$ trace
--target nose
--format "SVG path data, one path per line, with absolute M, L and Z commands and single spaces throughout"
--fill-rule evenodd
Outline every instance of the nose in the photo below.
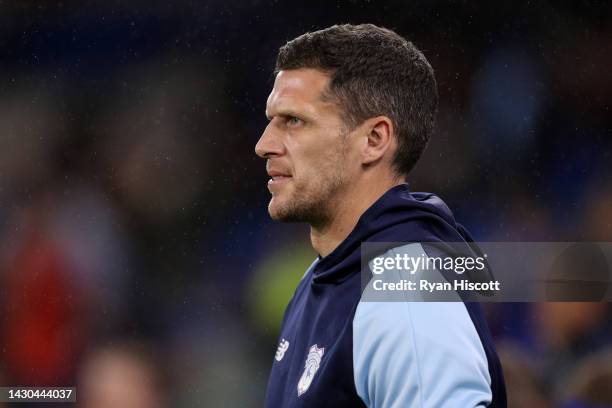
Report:
M 264 130 L 262 134 L 255 147 L 255 151 L 258 156 L 262 158 L 266 158 L 282 155 L 283 151 L 283 147 L 278 135 L 274 128 L 272 120 Z

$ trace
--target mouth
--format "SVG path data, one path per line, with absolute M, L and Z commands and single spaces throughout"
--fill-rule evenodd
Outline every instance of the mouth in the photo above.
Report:
M 269 186 L 274 185 L 279 185 L 289 181 L 289 180 L 293 178 L 290 176 L 283 175 L 281 176 L 271 176 L 271 177 L 268 182 L 268 184 Z
M 283 173 L 276 171 L 271 171 L 273 170 L 267 172 L 270 177 L 270 178 L 268 182 L 268 187 L 281 185 L 291 180 L 292 176 L 288 174 Z

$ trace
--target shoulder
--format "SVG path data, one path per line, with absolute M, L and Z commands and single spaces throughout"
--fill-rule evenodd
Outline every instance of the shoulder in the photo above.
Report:
M 356 390 L 368 407 L 414 406 L 427 407 L 462 406 L 467 407 L 485 406 L 492 401 L 491 382 L 486 354 L 475 326 L 463 302 L 425 302 L 419 299 L 409 298 L 402 301 L 362 301 L 358 304 L 353 321 L 353 360 Z M 422 249 L 419 244 L 410 244 L 403 247 L 391 250 L 389 254 L 406 253 L 418 255 Z

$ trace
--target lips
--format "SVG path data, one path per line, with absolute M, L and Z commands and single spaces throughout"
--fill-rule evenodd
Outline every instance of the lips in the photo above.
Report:
M 288 171 L 270 166 L 269 165 L 266 169 L 268 175 L 273 179 L 285 177 L 291 177 L 291 175 Z
M 272 169 L 268 169 L 267 172 L 270 177 L 270 179 L 268 182 L 268 186 L 280 185 L 281 184 L 290 180 L 292 177 L 289 173 L 278 170 Z
M 290 179 L 292 177 L 290 176 L 278 175 L 280 176 L 273 176 L 272 175 L 271 180 L 276 181 L 278 181 L 286 179 Z

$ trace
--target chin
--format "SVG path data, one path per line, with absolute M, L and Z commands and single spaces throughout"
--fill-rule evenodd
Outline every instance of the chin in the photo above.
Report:
M 271 218 L 276 221 L 285 221 L 290 218 L 291 214 L 286 205 L 278 202 L 278 198 L 273 197 L 268 206 L 268 212 Z
M 268 205 L 268 212 L 270 216 L 273 220 L 281 220 L 282 216 L 282 210 L 281 212 L 282 205 L 278 202 L 280 201 L 278 197 L 277 196 L 273 196 L 270 201 Z
M 294 203 L 288 202 L 288 200 L 280 200 L 278 196 L 274 196 L 270 202 L 268 207 L 268 211 L 271 218 L 276 221 L 291 222 L 303 222 L 308 221 L 306 216 L 304 217 Z

